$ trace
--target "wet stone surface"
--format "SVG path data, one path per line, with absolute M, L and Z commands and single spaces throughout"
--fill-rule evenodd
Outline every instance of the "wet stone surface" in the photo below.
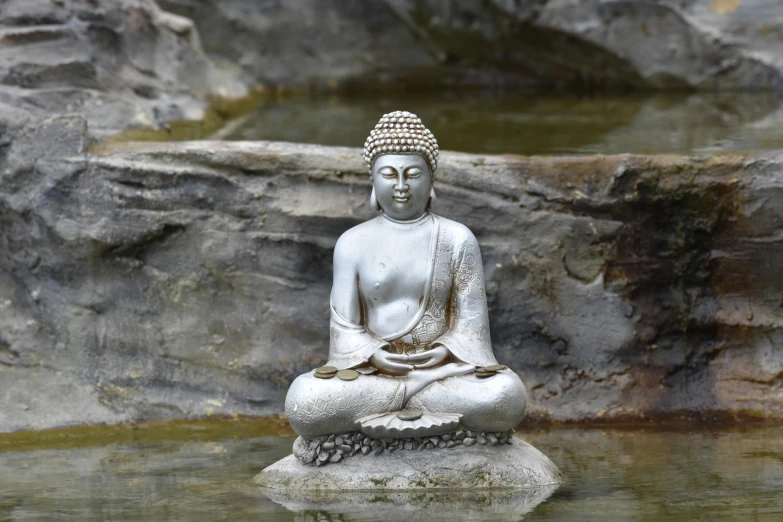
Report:
M 506 488 L 555 486 L 561 483 L 563 478 L 556 465 L 546 456 L 531 445 L 521 440 L 509 441 L 507 433 L 478 433 L 457 432 L 443 436 L 407 440 L 399 439 L 354 442 L 350 434 L 331 436 L 322 442 L 311 440 L 306 447 L 301 437 L 294 444 L 294 454 L 287 457 L 264 469 L 254 480 L 257 485 L 274 490 L 282 490 L 293 499 L 300 498 L 303 491 L 344 491 L 434 489 Z

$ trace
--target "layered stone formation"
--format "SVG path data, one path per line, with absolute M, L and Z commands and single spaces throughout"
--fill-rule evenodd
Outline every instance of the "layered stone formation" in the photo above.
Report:
M 89 134 L 80 118 L 57 118 L 27 128 L 6 152 L 0 172 L 0 403 L 0 431 L 43 428 L 87 422 L 111 422 L 224 414 L 270 415 L 281 412 L 286 389 L 295 376 L 326 362 L 332 248 L 341 232 L 374 215 L 368 204 L 369 182 L 359 149 L 273 143 L 218 143 L 129 144 L 88 152 Z M 447 217 L 462 215 L 482 246 L 493 347 L 499 361 L 521 376 L 529 392 L 528 418 L 561 421 L 783 417 L 781 334 L 783 279 L 779 269 L 783 200 L 783 157 L 775 154 L 705 158 L 618 156 L 556 158 L 474 155 L 441 151 L 435 211 Z
M 239 97 L 248 93 L 248 85 L 230 71 L 218 68 L 202 49 L 197 29 L 192 20 L 163 10 L 154 0 L 7 0 L 0 7 L 0 127 L 5 141 L 28 122 L 58 114 L 80 114 L 89 122 L 93 135 L 112 134 L 132 127 L 167 128 L 172 120 L 202 120 L 210 104 L 209 97 Z

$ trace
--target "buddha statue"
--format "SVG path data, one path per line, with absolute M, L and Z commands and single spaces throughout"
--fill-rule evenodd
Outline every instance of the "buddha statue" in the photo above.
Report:
M 478 242 L 467 226 L 434 214 L 430 207 L 435 199 L 434 184 L 439 152 L 437 140 L 416 115 L 400 111 L 384 115 L 365 142 L 364 155 L 372 180 L 371 205 L 380 215 L 345 232 L 335 246 L 330 328 L 329 359 L 326 366 L 297 377 L 290 387 L 286 400 L 286 414 L 293 429 L 304 439 L 349 432 L 378 437 L 419 437 L 463 430 L 499 432 L 510 430 L 522 420 L 526 405 L 526 391 L 518 375 L 496 362 L 491 345 L 482 262 Z

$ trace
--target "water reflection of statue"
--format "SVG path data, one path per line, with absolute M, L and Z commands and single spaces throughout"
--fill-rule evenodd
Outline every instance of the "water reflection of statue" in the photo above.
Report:
M 331 331 L 329 360 L 325 368 L 299 376 L 292 385 L 286 398 L 286 413 L 293 428 L 305 438 L 360 430 L 368 435 L 417 437 L 463 429 L 497 432 L 511 429 L 522 419 L 526 404 L 525 389 L 517 374 L 497 364 L 491 348 L 482 261 L 477 240 L 467 227 L 429 212 L 434 195 L 433 184 L 438 156 L 437 141 L 416 116 L 407 112 L 393 112 L 382 117 L 365 144 L 365 160 L 370 167 L 373 185 L 371 203 L 382 215 L 348 230 L 338 240 L 334 254 L 334 277 L 331 298 Z

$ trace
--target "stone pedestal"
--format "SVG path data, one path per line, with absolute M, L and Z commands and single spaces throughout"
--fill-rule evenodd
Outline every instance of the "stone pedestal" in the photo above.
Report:
M 519 439 L 514 439 L 512 444 L 493 446 L 474 445 L 469 447 L 437 448 L 423 451 L 403 450 L 377 455 L 359 455 L 322 466 L 303 464 L 293 454 L 264 469 L 253 479 L 257 485 L 273 490 L 284 490 L 287 495 L 304 496 L 314 492 L 345 491 L 448 489 L 457 490 L 484 488 L 530 488 L 556 486 L 562 482 L 562 475 L 553 462 L 534 447 Z
M 383 513 L 383 520 L 406 522 L 413 520 L 464 520 L 468 513 L 471 520 L 519 520 L 551 496 L 558 486 L 541 486 L 528 488 L 473 489 L 451 490 L 445 489 L 365 491 L 307 490 L 287 490 L 265 489 L 264 493 L 269 499 L 290 511 L 299 514 L 302 520 L 365 520 L 371 514 Z

